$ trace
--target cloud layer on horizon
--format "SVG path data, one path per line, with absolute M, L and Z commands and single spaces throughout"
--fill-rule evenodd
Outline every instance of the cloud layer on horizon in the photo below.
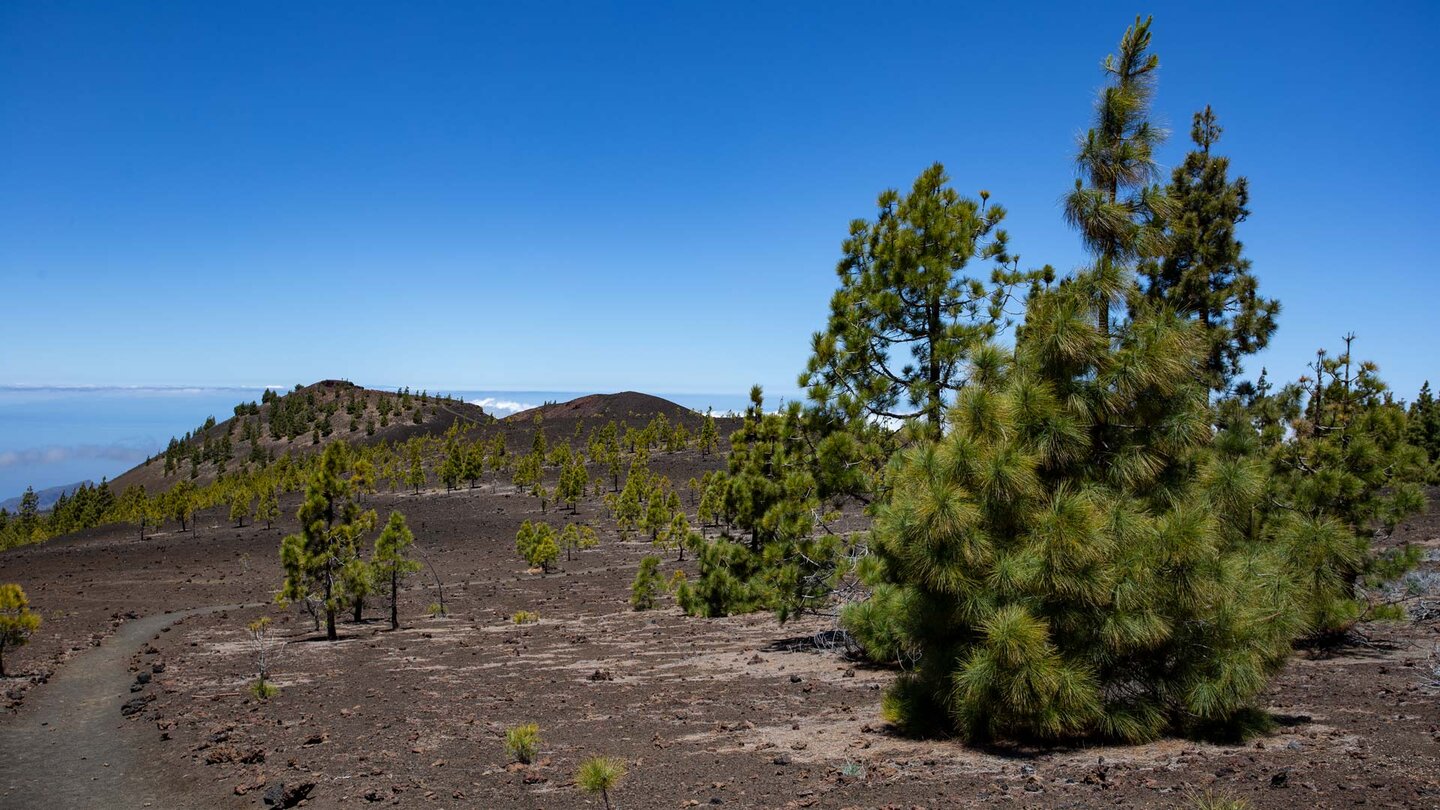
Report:
M 103 460 L 133 462 L 143 461 L 149 455 L 144 451 L 134 447 L 119 445 L 87 445 L 62 446 L 54 445 L 45 447 L 0 451 L 0 469 L 46 465 L 78 460 Z
M 493 397 L 487 397 L 480 399 L 470 400 L 469 404 L 480 406 L 489 412 L 503 411 L 512 414 L 538 407 L 537 405 L 510 400 L 506 400 Z

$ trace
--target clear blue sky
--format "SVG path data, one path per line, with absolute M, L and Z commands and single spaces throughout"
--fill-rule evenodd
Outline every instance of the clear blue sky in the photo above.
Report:
M 1281 331 L 1262 361 L 1285 378 L 1349 329 L 1405 397 L 1437 368 L 1436 198 L 1440 4 L 1194 3 L 1157 4 L 789 3 L 67 3 L 10 1 L 0 5 L 0 384 L 287 384 L 327 377 L 445 389 L 732 391 L 756 381 L 790 390 L 835 284 L 833 267 L 850 218 L 871 215 L 878 190 L 907 185 L 930 161 L 944 161 L 960 190 L 988 189 L 1010 212 L 1012 243 L 1028 264 L 1074 268 L 1084 257 L 1057 204 L 1073 177 L 1073 140 L 1087 123 L 1102 59 L 1137 11 L 1156 14 L 1154 47 L 1163 61 L 1157 108 L 1174 133 L 1162 156 L 1169 166 L 1185 152 L 1191 112 L 1212 103 L 1227 131 L 1220 147 L 1251 180 L 1253 217 L 1241 230 L 1265 292 L 1282 299 Z

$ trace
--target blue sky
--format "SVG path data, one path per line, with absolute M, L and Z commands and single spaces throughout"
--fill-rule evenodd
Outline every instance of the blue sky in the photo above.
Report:
M 760 3 L 40 3 L 0 3 L 0 270 L 7 305 L 0 323 L 0 384 L 261 386 L 333 377 L 436 389 L 743 391 L 752 381 L 788 391 L 825 316 L 841 240 L 851 218 L 871 215 L 877 191 L 907 184 L 930 162 L 943 160 L 960 190 L 988 189 L 1010 212 L 1008 228 L 1024 263 L 1070 269 L 1085 260 L 1076 236 L 1062 224 L 1057 200 L 1073 180 L 1073 142 L 1088 120 L 1100 64 L 1136 11 L 1156 14 L 1154 47 L 1163 61 L 1156 113 L 1175 132 L 1161 157 L 1171 166 L 1185 153 L 1190 115 L 1209 102 L 1227 130 L 1219 147 L 1251 181 L 1253 218 L 1241 228 L 1264 291 L 1283 301 L 1279 334 L 1261 362 L 1284 378 L 1349 329 L 1403 396 L 1440 372 L 1430 354 L 1440 332 L 1432 312 L 1440 293 L 1432 246 L 1437 207 L 1437 4 L 1197 3 L 1158 4 Z

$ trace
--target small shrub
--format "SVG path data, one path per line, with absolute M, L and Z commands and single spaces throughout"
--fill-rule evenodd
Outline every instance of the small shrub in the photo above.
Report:
M 666 582 L 666 590 L 671 593 L 675 593 L 681 585 L 687 581 L 687 574 L 682 570 L 676 570 Z
M 0 677 L 5 677 L 4 660 L 4 651 L 25 645 L 41 623 L 40 615 L 30 610 L 28 598 L 19 584 L 5 584 L 0 586 Z
M 260 700 L 267 700 L 279 694 L 279 688 L 269 681 L 262 679 L 257 679 L 251 682 L 249 689 L 250 693 L 256 698 Z
M 526 764 L 531 763 L 538 751 L 541 743 L 538 724 L 530 723 L 508 728 L 505 733 L 505 749 L 508 755 L 515 761 Z
M 426 610 L 426 614 L 431 617 L 441 617 L 445 615 L 445 609 L 438 603 L 431 603 Z
M 588 793 L 601 795 L 607 810 L 611 807 L 608 797 L 608 792 L 616 787 L 627 772 L 623 760 L 607 757 L 593 757 L 582 762 L 575 776 L 575 782 L 583 790 Z
M 538 622 L 539 618 L 538 614 L 534 612 L 523 610 L 515 612 L 512 616 L 512 622 L 517 625 L 521 625 Z

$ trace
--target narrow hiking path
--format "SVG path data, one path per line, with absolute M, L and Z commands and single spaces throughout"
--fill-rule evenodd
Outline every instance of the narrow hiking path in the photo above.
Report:
M 128 668 L 132 655 L 161 630 L 187 617 L 244 606 L 230 605 L 157 614 L 126 622 L 100 644 L 73 657 L 45 684 L 30 692 L 16 716 L 0 727 L 0 806 L 14 810 L 36 808 L 246 807 L 234 797 L 206 796 L 201 800 L 187 794 L 155 756 L 156 738 L 152 724 L 131 721 L 120 714 L 125 702 L 139 695 L 129 692 L 135 677 Z

